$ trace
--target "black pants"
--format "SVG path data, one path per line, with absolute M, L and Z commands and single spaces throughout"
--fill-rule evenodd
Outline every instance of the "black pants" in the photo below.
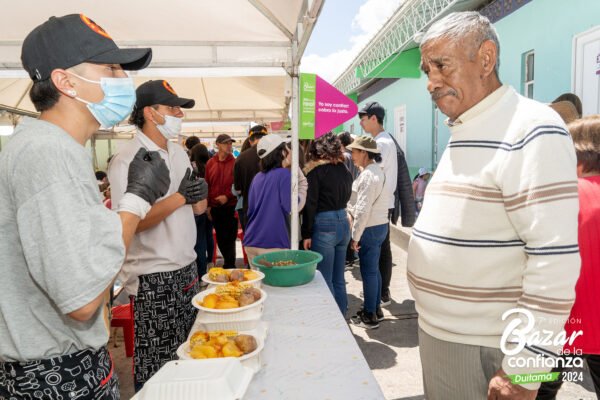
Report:
M 207 256 L 208 244 L 207 235 L 210 235 L 212 238 L 212 232 L 208 233 L 207 226 L 208 219 L 206 213 L 201 215 L 195 215 L 196 232 L 197 234 L 196 243 L 194 249 L 197 255 L 196 263 L 198 268 L 198 276 L 201 277 L 207 272 L 207 265 L 208 261 Z
M 596 396 L 600 399 L 600 355 L 596 355 L 584 354 L 582 357 L 586 360 L 592 379 L 595 388 Z M 545 382 L 541 384 L 537 395 L 536 400 L 554 400 L 563 383 L 563 382 L 559 377 L 559 380 L 552 382 Z M 556 368 L 551 371 L 554 372 L 564 372 L 569 371 L 569 368 Z
M 237 210 L 238 214 L 239 222 L 242 229 L 245 233 L 247 222 L 246 213 L 243 209 L 239 209 Z
M 354 262 L 356 259 L 356 253 L 352 247 L 351 246 L 352 242 L 350 242 L 347 247 L 346 254 L 346 262 Z
M 381 252 L 379 260 L 379 268 L 382 280 L 381 296 L 386 297 L 390 296 L 390 292 L 389 288 L 391 280 L 392 272 L 392 256 L 390 240 L 390 230 L 388 225 L 387 234 L 381 246 Z M 389 210 L 388 217 L 388 221 L 391 215 L 392 210 Z
M 224 268 L 235 268 L 236 254 L 236 250 L 235 243 L 237 238 L 238 222 L 234 215 L 235 211 L 235 206 L 221 206 L 211 208 L 211 213 L 216 234 L 219 249 L 224 259 Z

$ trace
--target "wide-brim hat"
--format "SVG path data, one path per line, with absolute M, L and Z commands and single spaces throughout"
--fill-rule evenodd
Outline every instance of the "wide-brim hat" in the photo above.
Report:
M 346 147 L 348 149 L 356 149 L 365 151 L 376 154 L 380 154 L 380 150 L 378 149 L 376 141 L 372 137 L 367 135 L 363 135 L 356 138 L 351 144 Z
M 549 106 L 557 112 L 566 124 L 568 124 L 573 121 L 579 118 L 579 115 L 576 108 L 574 104 L 568 101 L 561 101 L 549 104 Z

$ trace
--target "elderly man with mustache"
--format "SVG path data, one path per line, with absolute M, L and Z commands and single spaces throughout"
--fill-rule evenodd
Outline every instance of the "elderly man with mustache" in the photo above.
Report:
M 521 96 L 510 86 L 501 84 L 498 74 L 500 46 L 496 32 L 488 19 L 474 11 L 451 14 L 432 25 L 421 41 L 422 69 L 428 76 L 427 90 L 438 107 L 448 118 L 451 138 L 427 190 L 427 198 L 414 228 L 408 251 L 408 278 L 419 316 L 419 340 L 426 398 L 431 399 L 534 399 L 540 383 L 526 383 L 506 376 L 547 372 L 551 369 L 545 361 L 556 356 L 560 346 L 536 342 L 535 335 L 557 334 L 561 331 L 572 305 L 580 264 L 577 241 L 577 216 L 578 210 L 576 160 L 571 139 L 560 117 L 547 106 Z M 530 324 L 518 337 L 512 328 L 521 318 L 518 328 L 524 328 L 528 315 Z M 504 331 L 512 334 L 504 340 Z

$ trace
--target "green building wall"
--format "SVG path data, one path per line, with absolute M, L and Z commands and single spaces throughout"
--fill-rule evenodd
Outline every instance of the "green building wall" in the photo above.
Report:
M 495 23 L 500 41 L 500 78 L 503 83 L 512 86 L 522 94 L 523 54 L 531 50 L 535 50 L 534 69 L 534 99 L 548 104 L 560 94 L 571 91 L 573 47 L 573 39 L 576 35 L 586 31 L 600 24 L 600 0 L 533 0 Z M 379 101 L 385 108 L 389 115 L 385 122 L 385 129 L 393 133 L 393 111 L 395 107 L 406 103 L 407 113 L 407 160 L 412 176 L 420 166 L 434 168 L 433 149 L 433 132 L 432 103 L 426 91 L 426 79 L 423 75 L 420 79 L 401 79 L 360 103 L 359 108 L 368 101 Z M 438 130 L 438 161 L 449 140 L 450 134 L 444 122 L 447 117 L 437 110 Z M 356 117 L 344 125 L 347 130 L 354 123 L 354 132 L 358 134 L 361 130 Z

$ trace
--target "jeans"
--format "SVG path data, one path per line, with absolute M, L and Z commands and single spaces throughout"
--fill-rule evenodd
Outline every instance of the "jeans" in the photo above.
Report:
M 209 248 L 208 245 L 208 236 L 210 236 L 212 243 L 212 232 L 207 233 L 207 223 L 211 222 L 209 221 L 206 213 L 201 215 L 195 215 L 196 232 L 197 234 L 196 243 L 194 249 L 197 255 L 196 261 L 198 269 L 198 276 L 201 277 L 207 272 L 207 265 L 208 261 L 207 254 Z M 212 247 L 210 247 L 211 251 L 212 253 Z
M 361 236 L 359 253 L 360 265 L 360 271 L 363 283 L 364 303 L 364 308 L 367 313 L 375 313 L 381 301 L 381 275 L 379 269 L 379 261 L 382 244 L 388 232 L 388 224 L 383 224 L 366 228 Z
M 213 228 L 213 224 L 211 220 L 210 220 L 207 215 L 205 230 L 206 237 L 207 255 L 207 261 L 208 263 L 212 262 L 214 254 L 215 248 L 214 250 L 215 243 L 214 245 Z
M 379 260 L 379 268 L 381 276 L 382 281 L 381 288 L 381 295 L 385 297 L 390 297 L 390 292 L 389 288 L 391 280 L 392 272 L 392 254 L 391 249 L 389 229 L 388 228 L 387 234 L 381 246 L 381 252 Z M 389 209 L 388 219 L 389 219 L 393 210 L 394 209 Z
M 316 214 L 313 229 L 311 250 L 317 252 L 323 256 L 323 260 L 318 264 L 317 268 L 322 274 L 342 314 L 345 315 L 347 308 L 347 302 L 346 285 L 344 277 L 346 249 L 350 239 L 350 229 L 347 217 L 346 211 L 342 208 L 341 210 L 320 212 Z

